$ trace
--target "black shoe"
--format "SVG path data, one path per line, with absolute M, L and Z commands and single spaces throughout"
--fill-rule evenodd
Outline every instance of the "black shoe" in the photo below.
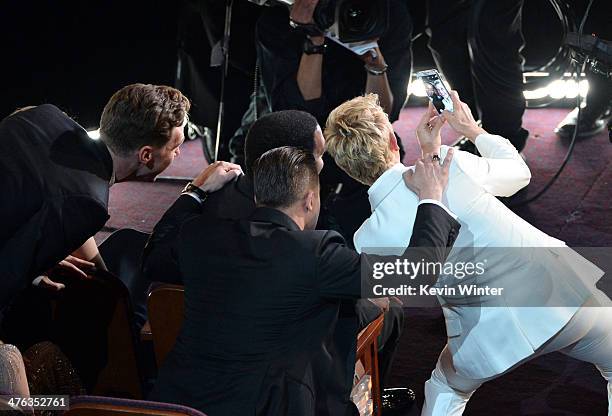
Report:
M 382 390 L 382 399 L 383 415 L 388 416 L 399 415 L 399 412 L 402 412 L 410 408 L 414 403 L 416 399 L 416 395 L 412 389 L 399 387 L 401 388 L 387 388 Z
M 577 135 L 577 138 L 585 138 L 593 136 L 603 131 L 606 127 L 606 122 L 610 115 L 604 115 L 598 118 L 597 117 L 593 118 L 591 114 L 588 113 L 588 109 L 584 108 L 581 113 L 581 119 Z M 566 139 L 573 137 L 578 112 L 578 108 L 575 108 L 563 119 L 555 129 L 554 132 L 559 136 Z

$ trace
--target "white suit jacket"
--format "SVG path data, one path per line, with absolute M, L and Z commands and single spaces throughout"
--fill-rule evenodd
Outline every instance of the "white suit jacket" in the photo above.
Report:
M 592 288 L 603 272 L 560 241 L 540 231 L 512 212 L 494 196 L 511 196 L 529 183 L 531 175 L 528 167 L 511 143 L 500 136 L 480 134 L 475 142 L 482 157 L 456 150 L 450 170 L 449 184 L 442 201 L 458 218 L 461 228 L 453 249 L 448 256 L 448 262 L 469 261 L 465 253 L 492 247 L 545 247 L 522 257 L 511 262 L 501 260 L 486 275 L 486 284 L 496 287 L 506 287 L 503 304 L 511 306 L 484 307 L 472 306 L 483 300 L 438 296 L 445 316 L 449 348 L 453 357 L 453 364 L 459 373 L 471 378 L 486 378 L 503 372 L 530 355 L 563 327 L 591 294 L 584 287 Z M 355 234 L 354 241 L 356 250 L 380 254 L 400 254 L 409 243 L 418 203 L 418 197 L 403 184 L 402 173 L 409 168 L 399 164 L 386 171 L 368 190 L 372 213 Z M 512 295 L 531 298 L 529 305 L 572 305 L 551 307 L 516 307 Z M 441 276 L 437 284 L 457 285 L 457 279 Z M 449 148 L 442 145 L 440 157 L 444 158 Z M 475 250 L 461 250 L 460 247 L 473 247 Z M 397 253 L 390 252 L 388 248 L 397 248 Z

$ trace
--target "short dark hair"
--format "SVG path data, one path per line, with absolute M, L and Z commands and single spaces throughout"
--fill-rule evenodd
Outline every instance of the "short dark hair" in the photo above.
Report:
M 262 155 L 266 152 L 272 149 L 283 146 L 292 146 L 312 153 L 314 150 L 314 136 L 318 123 L 315 117 L 306 112 L 297 110 L 284 110 L 267 114 L 256 120 L 249 130 L 245 142 L 245 165 L 247 173 L 252 173 L 253 163 Z
M 121 155 L 126 155 L 146 145 L 158 148 L 163 147 L 169 140 L 173 128 L 181 126 L 190 108 L 190 102 L 180 91 L 172 87 L 147 84 L 133 84 L 122 88 L 113 95 L 104 108 L 100 122 L 100 132 L 101 138 L 112 151 Z
M 319 183 L 318 172 L 316 162 L 312 153 L 295 147 L 283 146 L 266 152 L 253 163 L 254 195 L 258 206 L 265 206 L 275 208 L 284 208 L 290 206 L 304 196 L 308 190 L 317 187 Z

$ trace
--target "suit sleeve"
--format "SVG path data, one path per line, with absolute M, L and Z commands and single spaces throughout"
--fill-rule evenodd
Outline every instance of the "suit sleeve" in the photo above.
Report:
M 144 276 L 151 281 L 156 281 L 175 284 L 183 284 L 178 261 L 178 236 L 182 225 L 189 220 L 200 215 L 202 211 L 200 205 L 195 199 L 188 195 L 181 195 L 162 217 L 155 227 L 144 249 L 142 269 Z
M 385 257 L 365 254 L 359 254 L 346 246 L 344 239 L 338 234 L 329 230 L 322 239 L 318 249 L 317 273 L 319 293 L 324 297 L 339 298 L 361 298 L 362 276 L 362 271 L 370 270 L 372 264 L 380 260 L 389 261 L 389 256 Z M 443 263 L 446 259 L 458 234 L 460 224 L 440 206 L 433 204 L 421 204 L 418 208 L 412 235 L 409 246 L 404 253 L 404 258 L 417 262 L 422 260 Z
M 514 146 L 506 139 L 500 136 L 487 134 L 480 134 L 475 141 L 476 146 L 482 157 L 465 152 L 459 152 L 455 155 L 457 164 L 461 170 L 488 192 L 496 196 L 511 196 L 529 184 L 532 175 L 529 168 Z

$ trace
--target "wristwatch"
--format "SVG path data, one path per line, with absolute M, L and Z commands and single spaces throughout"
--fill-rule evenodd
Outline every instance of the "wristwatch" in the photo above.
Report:
M 325 43 L 324 43 L 320 45 L 315 45 L 310 38 L 310 37 L 307 36 L 303 45 L 303 52 L 308 55 L 319 54 L 324 54 L 326 50 L 327 46 Z
M 182 191 L 182 194 L 190 194 L 197 197 L 200 201 L 200 203 L 202 203 L 207 199 L 208 195 L 208 193 L 204 191 L 200 188 L 192 183 L 188 183 Z

